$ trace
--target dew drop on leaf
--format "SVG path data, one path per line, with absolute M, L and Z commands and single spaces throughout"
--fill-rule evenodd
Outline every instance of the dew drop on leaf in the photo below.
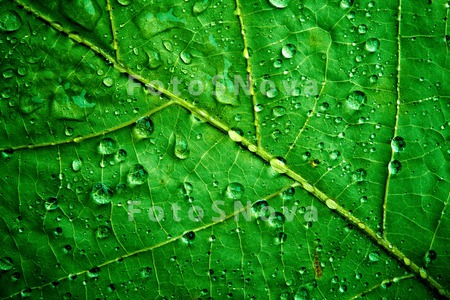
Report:
M 428 250 L 430 251 L 427 251 L 425 258 L 425 262 L 428 264 L 432 262 L 437 259 L 437 255 L 436 251 L 432 250 Z
M 127 154 L 126 150 L 122 149 L 120 149 L 115 153 L 114 158 L 114 160 L 117 164 L 118 163 L 122 162 L 126 160 L 128 154 Z
M 154 130 L 154 126 L 152 121 L 148 115 L 137 120 L 135 125 L 133 128 L 133 134 L 138 140 L 143 139 L 150 138 Z
M 365 48 L 367 51 L 372 53 L 377 51 L 379 49 L 380 45 L 380 41 L 376 38 L 369 38 L 365 43 Z
M 110 77 L 105 77 L 102 82 L 103 82 L 103 83 L 106 87 L 110 87 L 113 86 L 114 82 L 114 80 Z
M 364 92 L 357 90 L 356 90 L 352 92 L 347 96 L 347 103 L 348 107 L 354 110 L 359 110 L 361 106 L 365 104 L 367 100 L 367 98 Z
M 117 145 L 116 141 L 110 138 L 105 138 L 100 141 L 97 149 L 99 153 L 103 155 L 107 155 L 115 153 L 118 149 L 118 145 Z
M 192 243 L 194 241 L 196 234 L 195 236 L 195 232 L 191 231 L 190 231 L 186 233 L 182 236 L 183 243 L 184 242 L 188 244 Z
M 11 32 L 16 31 L 20 29 L 22 25 L 22 21 L 19 15 L 14 11 L 4 11 L 0 13 L 0 30 L 6 32 Z
M 110 236 L 111 232 L 111 228 L 109 226 L 101 225 L 97 228 L 96 233 L 97 240 L 98 239 L 104 239 Z
M 273 170 L 274 170 L 278 173 L 282 174 L 287 172 L 288 168 L 284 159 L 280 157 L 275 157 L 270 160 L 270 164 Z
M 100 182 L 95 184 L 94 185 L 91 192 L 91 198 L 96 204 L 101 205 L 105 204 L 110 203 L 113 195 L 113 191 L 108 186 L 103 183 Z
M 397 160 L 394 160 L 389 163 L 389 170 L 391 174 L 396 174 L 400 171 L 402 167 L 401 162 Z
M 180 57 L 182 61 L 186 64 L 191 64 L 192 60 L 192 56 L 189 52 L 185 51 L 183 51 L 180 53 Z
M 290 59 L 291 58 L 295 55 L 296 51 L 297 51 L 294 45 L 292 44 L 285 44 L 287 45 L 283 46 L 281 52 L 284 58 Z
M 281 117 L 285 115 L 286 113 L 286 108 L 283 106 L 276 106 L 272 109 L 272 113 L 275 118 Z
M 288 6 L 290 4 L 291 0 L 269 0 L 269 3 L 273 6 L 277 8 L 284 8 Z
M 287 234 L 283 232 L 279 232 L 275 237 L 274 242 L 275 240 L 275 244 L 280 244 L 284 243 L 287 239 Z
M 7 271 L 13 268 L 13 262 L 12 258 L 8 257 L 5 256 L 5 257 L 0 258 L 0 270 L 3 271 Z
M 362 24 L 358 26 L 358 32 L 361 34 L 365 34 L 367 31 L 367 26 L 364 24 Z
M 101 17 L 102 11 L 97 2 L 93 0 L 62 0 L 61 3 L 61 11 L 64 15 L 70 19 L 86 29 L 91 31 L 95 28 L 97 23 Z
M 200 0 L 196 2 L 195 3 L 193 6 L 193 11 L 194 15 L 198 15 L 205 11 L 209 6 L 211 2 L 211 0 Z
M 278 69 L 279 68 L 282 66 L 282 60 L 280 59 L 276 59 L 273 64 L 274 67 Z
M 135 186 L 144 184 L 147 180 L 149 175 L 145 168 L 140 164 L 135 164 L 129 171 L 127 175 L 127 181 L 129 185 L 129 186 L 133 187 Z
M 59 207 L 58 202 L 56 197 L 50 197 L 46 202 L 45 200 L 44 206 L 47 211 L 51 211 L 55 210 Z
M 155 69 L 159 68 L 162 64 L 162 60 L 161 60 L 159 52 L 152 50 L 147 52 L 148 59 L 148 63 L 147 67 L 150 69 Z
M 280 212 L 276 212 L 272 214 L 271 214 L 269 218 L 269 225 L 275 228 L 281 228 L 283 225 L 285 221 L 285 215 Z
M 353 173 L 352 177 L 353 181 L 357 182 L 361 182 L 365 180 L 367 173 L 366 169 L 360 168 L 353 172 Z
M 245 190 L 244 186 L 240 183 L 236 182 L 233 182 L 226 186 L 226 196 L 231 199 L 237 200 L 241 199 L 245 191 Z
M 190 155 L 190 151 L 187 138 L 182 134 L 178 132 L 175 136 L 174 155 L 178 158 L 183 160 L 188 158 Z
M 350 8 L 353 4 L 353 0 L 341 0 L 340 2 L 340 6 L 342 9 L 346 9 Z
M 375 251 L 369 253 L 368 258 L 370 262 L 376 262 L 380 260 L 380 253 Z
M 81 169 L 82 165 L 82 161 L 80 159 L 76 159 L 72 161 L 71 166 L 73 171 L 75 172 L 79 172 Z
M 9 69 L 4 70 L 2 74 L 3 76 L 3 78 L 8 79 L 12 78 L 13 76 L 14 78 L 15 73 L 13 69 L 11 68 L 7 68 Z
M 184 182 L 182 185 L 181 190 L 182 195 L 189 196 L 193 191 L 193 186 L 192 184 L 188 182 Z
M 295 188 L 293 187 L 289 187 L 283 191 L 281 195 L 283 200 L 286 201 L 292 200 L 295 194 Z
M 406 142 L 405 141 L 402 137 L 398 136 L 394 137 L 391 143 L 392 148 L 394 152 L 399 152 L 403 151 L 406 146 Z
M 269 214 L 269 213 L 268 209 L 269 205 L 267 201 L 263 199 L 261 199 L 252 204 L 252 213 L 258 218 L 262 217 L 267 218 Z
M 94 278 L 98 277 L 100 272 L 100 268 L 99 267 L 95 267 L 91 269 L 87 272 L 87 276 L 90 278 Z
M 147 278 L 151 277 L 152 273 L 152 268 L 150 267 L 145 267 L 140 270 L 140 274 L 141 278 Z
M 131 4 L 132 2 L 132 0 L 117 0 L 119 4 L 123 6 L 127 6 Z

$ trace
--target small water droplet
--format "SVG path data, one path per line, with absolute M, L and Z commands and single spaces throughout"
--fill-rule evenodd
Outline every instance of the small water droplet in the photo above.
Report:
M 288 6 L 290 4 L 291 0 L 269 0 L 269 3 L 276 8 L 284 8 Z
M 209 6 L 211 2 L 211 0 L 200 0 L 196 2 L 195 3 L 193 7 L 193 11 L 194 15 L 198 15 L 205 11 Z
M 370 262 L 376 262 L 380 260 L 380 253 L 375 251 L 369 253 L 368 258 Z
M 275 118 L 281 117 L 285 115 L 286 113 L 286 108 L 283 106 L 276 106 L 272 109 L 272 113 Z
M 132 187 L 144 184 L 147 180 L 149 175 L 145 168 L 140 164 L 135 164 L 129 171 L 127 175 L 127 181 L 129 186 Z
M 365 44 L 365 49 L 370 52 L 372 53 L 375 52 L 379 49 L 380 45 L 380 41 L 376 38 L 371 38 L 367 40 Z
M 269 218 L 269 225 L 273 227 L 278 229 L 283 227 L 285 220 L 285 215 L 280 212 L 276 212 L 272 214 L 271 214 Z
M 132 2 L 132 0 L 117 0 L 119 4 L 121 4 L 123 6 L 127 6 L 131 4 Z
M 109 226 L 101 225 L 97 228 L 96 233 L 97 240 L 98 239 L 104 239 L 110 236 L 111 234 L 111 228 Z
M 180 53 L 180 57 L 182 61 L 186 64 L 191 64 L 192 60 L 192 56 L 189 52 L 185 51 L 183 51 Z
M 100 272 L 100 268 L 99 267 L 95 267 L 91 269 L 87 272 L 87 276 L 90 278 L 96 278 L 98 277 Z
M 355 90 L 348 95 L 347 100 L 347 104 L 349 108 L 356 110 L 358 110 L 366 103 L 367 99 L 367 98 L 364 92 L 357 90 Z
M 151 277 L 152 273 L 152 268 L 150 267 L 145 267 L 140 270 L 140 274 L 141 278 L 147 278 Z
M 289 59 L 293 57 L 297 51 L 294 45 L 292 44 L 288 44 L 284 46 L 283 45 L 281 52 L 283 56 L 284 57 Z
M 106 77 L 103 79 L 103 83 L 106 87 L 110 87 L 113 86 L 114 82 L 114 80 L 110 77 Z
M 159 68 L 162 64 L 162 60 L 161 60 L 159 52 L 155 51 L 148 51 L 147 53 L 146 51 L 148 58 L 148 63 L 147 67 L 150 69 L 155 69 Z
M 406 146 L 406 142 L 405 141 L 402 137 L 398 136 L 394 137 L 391 143 L 392 148 L 394 152 L 399 152 L 403 151 Z
M 112 199 L 113 195 L 113 191 L 108 186 L 103 183 L 99 182 L 94 185 L 91 192 L 91 198 L 94 202 L 95 203 L 100 205 L 110 203 Z
M 260 218 L 262 217 L 266 219 L 269 217 L 270 213 L 268 207 L 269 209 L 269 205 L 267 201 L 263 199 L 261 200 L 259 200 L 252 204 L 252 213 L 256 216 L 254 217 Z
M 115 154 L 114 156 L 114 160 L 117 164 L 118 163 L 125 161 L 127 157 L 127 151 L 123 149 L 119 149 Z
M 332 150 L 334 151 L 331 151 L 329 155 L 330 159 L 335 160 L 339 158 L 341 154 L 340 151 L 336 150 Z
M 47 211 L 51 211 L 55 210 L 59 207 L 58 202 L 56 197 L 50 197 L 46 202 L 45 200 L 44 206 Z
M 13 268 L 13 262 L 12 258 L 8 257 L 5 256 L 5 257 L 0 258 L 0 270 L 3 271 L 7 271 Z
M 164 47 L 167 51 L 171 52 L 175 49 L 173 49 L 173 44 L 169 41 L 163 41 L 163 45 Z
M 77 159 L 73 160 L 71 165 L 73 170 L 73 171 L 78 172 L 81 170 L 82 165 L 82 161 L 80 159 Z
M 428 250 L 430 251 L 427 251 L 425 258 L 425 262 L 428 264 L 436 260 L 437 259 L 437 255 L 436 251 L 432 250 Z
M 245 191 L 245 189 L 243 185 L 237 182 L 233 182 L 226 186 L 226 196 L 231 199 L 237 200 L 241 199 Z
M 367 173 L 366 169 L 360 168 L 355 171 L 354 172 L 352 176 L 353 181 L 358 182 L 363 182 L 365 180 Z
M 190 151 L 188 143 L 188 141 L 184 135 L 178 132 L 175 136 L 175 140 L 174 151 L 176 157 L 183 160 L 188 158 L 190 155 Z
M 389 163 L 389 170 L 391 174 L 397 174 L 402 169 L 402 165 L 400 161 L 396 160 L 394 160 Z
M 281 195 L 284 201 L 288 201 L 292 200 L 295 194 L 295 189 L 294 187 L 291 187 L 287 188 L 287 189 L 283 191 Z
M 340 6 L 342 9 L 346 9 L 350 8 L 353 4 L 353 0 L 341 0 L 340 2 Z
M 100 141 L 97 149 L 99 153 L 103 155 L 107 155 L 115 153 L 118 149 L 118 145 L 117 145 L 116 141 L 110 138 L 105 138 Z
M 190 244 L 194 241 L 196 236 L 195 233 L 196 232 L 190 231 L 188 232 L 184 234 L 183 233 L 182 239 L 185 243 Z
M 92 31 L 96 26 L 102 14 L 102 11 L 97 1 L 91 0 L 85 0 L 81 1 L 61 1 L 61 12 L 67 17 L 81 26 L 88 30 Z
M 362 24 L 358 26 L 358 32 L 361 34 L 365 34 L 367 31 L 367 26 L 364 24 Z
M 150 138 L 154 130 L 154 126 L 152 121 L 148 115 L 137 120 L 135 125 L 133 128 L 133 134 L 138 140 L 143 139 Z
M 287 168 L 286 162 L 283 158 L 279 157 L 276 157 L 272 159 L 271 158 L 270 163 L 271 167 L 278 173 L 283 174 L 281 173 L 286 173 L 288 170 L 288 166 Z
M 15 75 L 15 71 L 11 68 L 4 70 L 2 74 L 5 79 L 7 79 L 11 78 Z
M 278 69 L 279 68 L 282 66 L 282 60 L 280 59 L 276 59 L 273 64 L 274 67 Z
M 11 32 L 16 31 L 20 29 L 22 25 L 22 21 L 20 17 L 17 13 L 18 12 L 7 10 L 9 11 L 4 11 L 0 13 L 0 30 L 4 31 L 5 32 Z

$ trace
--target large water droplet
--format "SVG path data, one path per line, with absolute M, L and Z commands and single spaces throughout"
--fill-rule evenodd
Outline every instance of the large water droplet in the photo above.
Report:
M 150 137 L 154 130 L 154 128 L 152 120 L 147 116 L 146 116 L 137 120 L 135 125 L 133 128 L 133 133 L 136 138 L 140 140 L 141 139 L 150 138 Z
M 370 52 L 375 52 L 379 49 L 380 45 L 380 41 L 376 38 L 371 38 L 367 40 L 365 44 L 365 49 Z
M 340 2 L 340 6 L 342 9 L 346 9 L 350 8 L 353 4 L 353 0 L 341 0 Z
M 100 141 L 97 149 L 99 153 L 103 155 L 107 155 L 115 153 L 118 149 L 118 146 L 116 141 L 110 138 L 105 138 Z
M 95 203 L 100 205 L 110 203 L 112 199 L 113 195 L 113 191 L 108 186 L 103 183 L 99 182 L 94 185 L 91 192 L 91 198 L 94 202 Z
M 226 195 L 227 197 L 232 199 L 237 200 L 241 199 L 245 191 L 245 189 L 243 185 L 237 182 L 233 182 L 229 184 L 226 189 Z
M 127 6 L 131 4 L 132 2 L 132 0 L 118 0 L 118 3 L 122 5 L 123 6 Z
M 185 51 L 183 51 L 180 53 L 180 57 L 182 61 L 186 64 L 190 64 L 192 61 L 192 56 L 189 52 Z
M 193 7 L 193 11 L 194 15 L 197 15 L 205 11 L 209 6 L 211 2 L 211 0 L 200 0 L 195 3 Z
M 367 173 L 366 169 L 360 168 L 353 172 L 353 173 L 352 177 L 353 181 L 357 182 L 361 182 L 365 180 Z
M 149 175 L 145 168 L 140 164 L 135 164 L 129 171 L 127 175 L 127 181 L 129 185 L 129 186 L 133 187 L 135 186 L 144 184 L 147 180 Z
M 92 31 L 96 27 L 97 23 L 101 16 L 102 10 L 96 1 L 90 0 L 61 0 L 61 10 L 64 15 L 80 25 L 86 29 Z
M 276 157 L 272 159 L 271 158 L 270 163 L 271 167 L 278 173 L 283 174 L 281 173 L 286 173 L 288 170 L 285 159 L 284 159 L 280 157 Z
M 58 202 L 56 197 L 50 197 L 46 202 L 45 200 L 44 206 L 47 211 L 51 211 L 55 210 L 59 207 Z
M 286 113 L 286 108 L 283 106 L 275 106 L 272 110 L 273 116 L 277 118 L 280 117 L 284 116 Z
M 22 25 L 22 21 L 19 15 L 14 11 L 4 11 L 0 13 L 0 30 L 6 32 L 11 32 L 16 31 L 20 29 Z
M 281 52 L 283 56 L 283 57 L 288 58 L 288 59 L 293 57 L 297 51 L 294 45 L 292 44 L 288 44 L 284 46 L 283 45 Z
M 155 69 L 159 68 L 162 64 L 162 60 L 161 60 L 159 52 L 152 50 L 146 52 L 148 57 L 148 62 L 147 67 L 150 69 Z
M 278 229 L 282 227 L 285 221 L 285 215 L 280 212 L 276 212 L 272 214 L 271 214 L 269 218 L 269 225 L 273 227 Z
M 110 77 L 106 77 L 103 79 L 103 83 L 106 87 L 110 87 L 113 86 L 114 82 L 114 79 Z
M 368 258 L 370 262 L 376 262 L 380 260 L 380 253 L 375 251 L 369 253 Z
M 254 215 L 258 218 L 260 218 L 262 217 L 266 219 L 269 217 L 270 213 L 269 209 L 269 205 L 267 201 L 263 199 L 255 202 L 252 206 L 252 211 Z
M 127 154 L 126 150 L 122 149 L 120 149 L 115 153 L 114 158 L 114 160 L 117 164 L 118 163 L 122 162 L 126 160 L 128 154 Z
M 78 172 L 81 170 L 82 165 L 82 161 L 79 159 L 75 159 L 77 160 L 73 160 L 71 165 L 73 170 L 73 171 Z
M 389 170 L 391 174 L 396 174 L 401 171 L 402 166 L 400 162 L 401 161 L 395 160 L 394 160 L 389 163 Z
M 359 110 L 361 107 L 361 106 L 365 104 L 367 100 L 367 98 L 364 92 L 357 90 L 355 90 L 348 95 L 347 99 L 347 103 L 348 107 L 355 110 Z
M 175 139 L 174 152 L 176 157 L 183 160 L 188 158 L 190 155 L 190 151 L 188 143 L 188 141 L 184 135 L 180 133 L 176 133 Z
M 7 271 L 13 268 L 13 262 L 12 258 L 8 257 L 3 257 L 1 258 L 0 259 L 0 270 L 3 271 Z
M 391 143 L 392 148 L 394 152 L 399 152 L 403 151 L 406 146 L 406 142 L 405 141 L 402 137 L 398 136 L 394 137 Z
M 269 0 L 269 3 L 273 6 L 277 8 L 284 8 L 288 6 L 290 4 L 291 0 Z
M 189 196 L 193 191 L 193 185 L 189 182 L 185 182 L 182 184 L 181 191 L 182 195 Z
M 281 195 L 284 201 L 287 201 L 292 200 L 295 194 L 295 189 L 294 187 L 291 187 L 287 188 L 287 189 L 283 191 Z
M 182 239 L 185 243 L 190 244 L 194 241 L 196 236 L 195 233 L 196 232 L 190 231 L 188 232 L 184 234 L 183 233 Z

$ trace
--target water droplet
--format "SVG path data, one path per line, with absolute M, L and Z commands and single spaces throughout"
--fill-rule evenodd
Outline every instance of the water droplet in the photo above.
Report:
M 188 158 L 190 155 L 190 151 L 188 143 L 188 141 L 184 135 L 178 132 L 175 136 L 175 140 L 174 151 L 176 157 L 183 160 Z
M 96 278 L 98 277 L 100 272 L 100 268 L 99 267 L 95 267 L 91 269 L 87 272 L 87 276 L 90 278 Z
M 437 255 L 436 251 L 432 250 L 428 250 L 430 251 L 427 251 L 425 258 L 425 262 L 428 264 L 436 260 L 437 259 Z
M 392 148 L 394 152 L 399 152 L 403 151 L 406 146 L 406 142 L 405 141 L 402 137 L 398 136 L 394 137 L 391 143 Z
M 375 52 L 379 49 L 380 45 L 380 41 L 376 38 L 371 38 L 367 40 L 365 44 L 365 49 L 370 52 L 372 53 Z
M 274 67 L 276 68 L 280 68 L 282 65 L 282 60 L 280 59 L 276 59 L 273 64 Z
M 375 251 L 369 253 L 368 258 L 370 262 L 376 262 L 380 260 L 380 253 Z
M 50 197 L 46 202 L 45 200 L 44 206 L 47 211 L 51 211 L 55 210 L 59 207 L 58 202 L 56 197 Z
M 275 228 L 282 228 L 282 225 L 283 227 L 285 221 L 285 217 L 282 213 L 278 212 L 274 212 L 276 213 L 271 214 L 269 218 L 269 225 Z
M 100 205 L 110 203 L 113 196 L 113 191 L 108 186 L 103 183 L 99 182 L 94 185 L 91 192 L 91 198 L 94 202 L 95 203 Z
M 133 128 L 133 134 L 138 140 L 143 139 L 150 138 L 154 130 L 154 126 L 152 121 L 148 115 L 137 120 L 135 125 Z
M 395 160 L 394 160 L 389 163 L 389 170 L 391 174 L 396 174 L 401 171 L 402 166 L 400 162 L 401 161 Z
M 288 6 L 290 4 L 291 0 L 269 0 L 269 3 L 273 6 L 277 8 L 284 8 Z
M 261 218 L 262 217 L 267 219 L 268 218 L 270 213 L 268 209 L 269 205 L 267 201 L 263 199 L 255 202 L 252 206 L 252 211 L 253 213 L 257 218 Z
M 111 228 L 109 226 L 101 225 L 97 228 L 96 233 L 97 240 L 98 239 L 104 239 L 110 236 L 111 232 Z
M 275 244 L 279 244 L 277 245 L 284 243 L 287 239 L 287 234 L 283 232 L 279 232 L 275 237 L 274 242 L 275 240 Z
M 141 278 L 147 278 L 151 277 L 152 273 L 152 268 L 150 267 L 145 267 L 140 270 L 140 274 Z
M 245 189 L 243 185 L 237 182 L 233 182 L 226 186 L 226 196 L 231 199 L 237 200 L 241 199 L 245 191 Z
M 361 182 L 365 180 L 367 173 L 367 171 L 365 169 L 361 168 L 355 171 L 352 176 L 353 181 L 357 182 Z
M 334 151 L 331 151 L 329 155 L 330 159 L 335 160 L 339 158 L 341 154 L 340 151 L 336 150 L 332 150 Z
M 185 51 L 183 51 L 180 53 L 180 57 L 182 61 L 186 64 L 191 64 L 192 60 L 192 57 L 190 53 Z
M 327 207 L 333 210 L 335 210 L 338 206 L 338 205 L 335 201 L 331 199 L 327 199 L 326 202 Z
M 132 0 L 118 0 L 118 3 L 122 5 L 123 6 L 127 6 L 131 4 L 132 2 Z
M 113 86 L 114 82 L 114 80 L 110 77 L 106 77 L 103 79 L 103 83 L 106 87 L 110 87 Z
M 12 258 L 8 257 L 2 257 L 0 260 L 0 270 L 3 271 L 7 271 L 13 268 L 13 262 Z
M 15 75 L 15 71 L 11 68 L 4 70 L 2 74 L 5 79 L 7 79 L 11 78 Z
M 182 239 L 185 243 L 190 244 L 194 241 L 196 234 L 195 236 L 195 232 L 191 231 L 188 232 L 184 234 L 183 233 Z
M 173 49 L 173 44 L 169 41 L 163 41 L 163 45 L 164 47 L 167 51 L 171 52 L 175 49 Z
M 147 180 L 149 175 L 145 168 L 140 164 L 135 164 L 129 171 L 127 175 L 127 181 L 129 185 L 129 186 L 133 187 L 135 186 L 144 184 Z
M 4 31 L 5 32 L 11 32 L 16 31 L 20 29 L 22 25 L 22 21 L 19 15 L 14 11 L 4 11 L 0 13 L 0 30 Z
M 348 107 L 355 110 L 359 110 L 361 107 L 361 106 L 365 104 L 367 100 L 367 98 L 364 92 L 357 90 L 355 90 L 348 95 L 347 99 L 347 103 Z
M 341 0 L 340 2 L 340 6 L 342 9 L 346 9 L 350 8 L 353 4 L 353 0 Z
M 74 131 L 74 129 L 72 127 L 66 126 L 64 132 L 65 135 L 69 137 L 73 135 Z
M 189 196 L 193 191 L 193 186 L 192 184 L 188 182 L 184 182 L 182 185 L 181 190 L 182 195 L 184 195 Z
M 115 153 L 114 157 L 114 161 L 117 163 L 119 163 L 125 161 L 127 157 L 127 153 L 126 150 L 122 149 L 120 149 Z
M 276 118 L 284 116 L 286 113 L 286 108 L 282 106 L 275 106 L 272 110 L 273 116 Z
M 196 2 L 193 7 L 193 11 L 194 15 L 198 15 L 205 11 L 209 6 L 211 2 L 211 0 L 200 0 Z
M 365 34 L 367 31 L 367 26 L 364 24 L 362 24 L 358 26 L 358 32 L 361 34 Z
M 116 141 L 110 138 L 105 138 L 100 141 L 97 149 L 99 153 L 103 155 L 107 155 L 115 153 L 118 149 L 118 145 L 117 145 Z
M 281 195 L 284 201 L 287 201 L 292 200 L 295 194 L 295 189 L 294 187 L 290 187 L 288 188 L 282 192 L 282 195 Z
M 155 51 L 148 51 L 147 53 L 146 51 L 148 58 L 148 63 L 147 67 L 152 70 L 155 69 L 159 68 L 162 64 L 162 60 L 161 60 L 159 52 Z
M 283 174 L 281 173 L 285 173 L 288 171 L 288 167 L 286 166 L 286 162 L 283 158 L 279 157 L 276 157 L 272 159 L 271 158 L 270 163 L 271 167 L 278 173 Z
M 73 171 L 78 172 L 81 170 L 82 165 L 82 161 L 79 159 L 75 159 L 77 160 L 73 160 L 71 165 L 73 170 Z
M 284 46 L 283 45 L 281 52 L 283 56 L 284 57 L 289 59 L 293 57 L 297 51 L 294 45 L 292 44 L 288 44 Z
M 67 17 L 81 26 L 88 30 L 92 31 L 96 27 L 97 23 L 101 16 L 102 11 L 97 1 L 89 0 L 78 0 L 72 1 L 66 0 L 61 2 L 61 12 Z

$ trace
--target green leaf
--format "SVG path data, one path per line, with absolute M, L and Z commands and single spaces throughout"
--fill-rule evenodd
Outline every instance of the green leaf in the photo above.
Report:
M 291 1 L 287 0 L 231 1 L 62 0 L 58 1 L 3 0 L 0 10 L 1 93 L 0 108 L 0 208 L 0 287 L 0 299 L 24 297 L 50 299 L 72 298 L 221 299 L 311 299 L 400 298 L 429 299 L 450 297 L 449 235 L 450 162 L 450 100 L 449 24 L 449 3 L 442 1 Z

